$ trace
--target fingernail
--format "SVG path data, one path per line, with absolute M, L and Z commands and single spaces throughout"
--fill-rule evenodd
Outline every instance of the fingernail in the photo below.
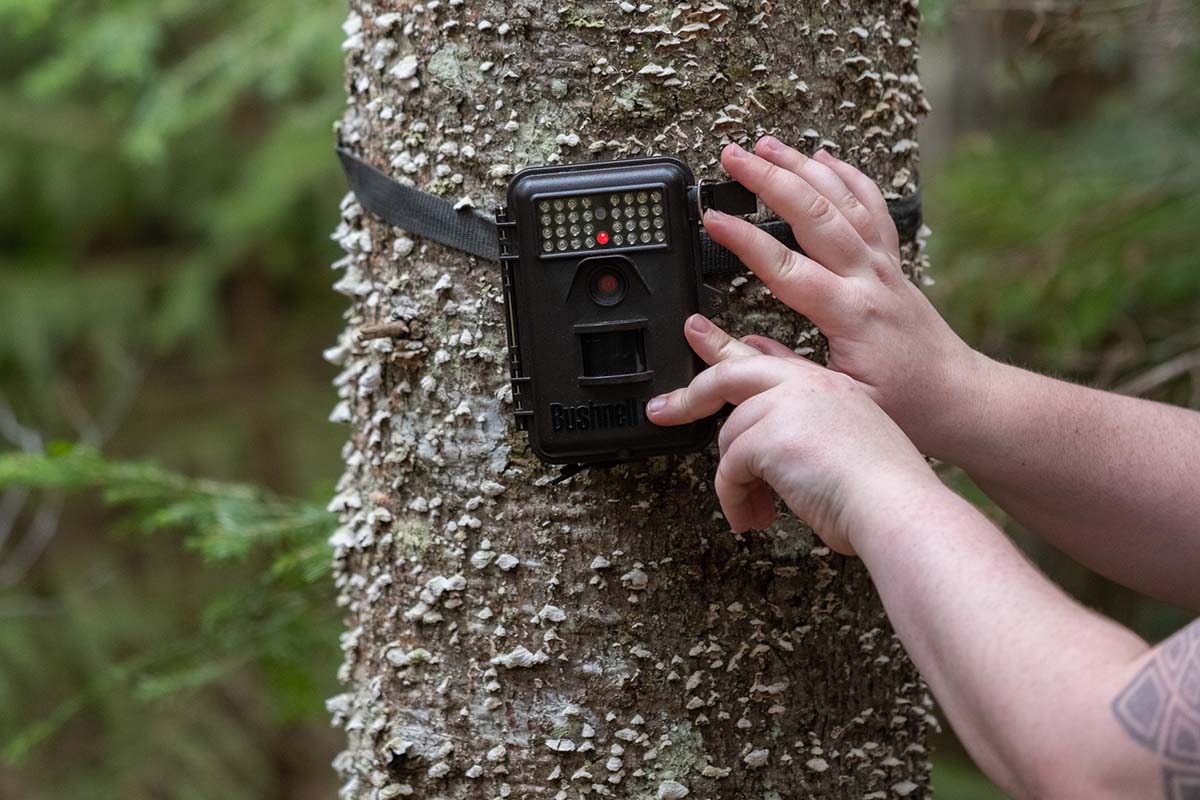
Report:
M 769 151 L 774 151 L 779 149 L 783 146 L 777 139 L 770 135 L 765 135 L 760 138 L 755 149 L 763 149 Z
M 648 401 L 646 407 L 647 413 L 652 414 L 659 412 L 666 406 L 666 397 L 661 395 L 653 398 Z
M 725 151 L 730 157 L 740 159 L 746 158 L 749 154 L 749 153 L 737 143 L 735 142 L 726 147 Z
M 814 159 L 820 160 L 824 161 L 833 160 L 833 156 L 828 152 L 824 149 L 820 149 L 813 155 Z
M 706 333 L 713 327 L 711 322 L 707 318 L 700 314 L 694 314 L 687 320 L 687 326 L 696 333 Z
M 720 222 L 731 216 L 716 209 L 710 208 L 705 210 L 703 220 L 706 225 L 711 221 Z

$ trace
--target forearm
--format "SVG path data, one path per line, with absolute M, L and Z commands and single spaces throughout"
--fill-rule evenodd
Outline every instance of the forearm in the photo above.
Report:
M 903 500 L 879 504 L 875 519 L 862 523 L 853 543 L 872 574 L 893 625 L 964 743 L 988 774 L 1014 796 L 1068 796 L 1062 789 L 1074 783 L 1069 796 L 1100 796 L 1110 789 L 1147 789 L 1158 784 L 1153 761 L 1123 738 L 1108 705 L 1129 677 L 1132 664 L 1148 649 L 1136 636 L 1078 606 L 1033 569 L 1011 543 L 978 512 L 947 489 L 937 487 L 910 494 Z
M 961 467 L 1006 511 L 1061 550 L 1108 577 L 1142 591 L 1190 608 L 1200 608 L 1200 583 L 1195 580 L 1194 565 L 1200 562 L 1200 478 L 1196 467 L 1200 451 L 1200 413 L 1090 389 L 993 362 L 980 356 L 931 450 L 931 454 Z

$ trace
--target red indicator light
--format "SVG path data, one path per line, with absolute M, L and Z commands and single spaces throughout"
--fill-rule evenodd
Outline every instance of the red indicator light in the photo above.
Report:
M 596 236 L 596 240 L 599 244 L 604 245 L 608 244 L 609 240 L 609 234 L 605 231 L 599 231 Z

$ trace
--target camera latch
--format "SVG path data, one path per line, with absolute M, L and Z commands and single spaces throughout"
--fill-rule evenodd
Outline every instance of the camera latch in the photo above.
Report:
M 696 210 L 697 220 L 702 219 L 705 210 L 712 209 L 734 216 L 748 216 L 757 213 L 757 196 L 736 181 L 724 181 L 714 182 L 699 180 L 697 185 L 689 189 L 689 206 Z

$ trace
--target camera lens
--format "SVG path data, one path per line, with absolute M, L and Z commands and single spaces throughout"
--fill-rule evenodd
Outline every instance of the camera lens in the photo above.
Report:
M 622 300 L 626 291 L 626 281 L 622 273 L 611 267 L 599 267 L 591 273 L 588 283 L 588 292 L 594 302 L 602 306 L 614 306 Z

